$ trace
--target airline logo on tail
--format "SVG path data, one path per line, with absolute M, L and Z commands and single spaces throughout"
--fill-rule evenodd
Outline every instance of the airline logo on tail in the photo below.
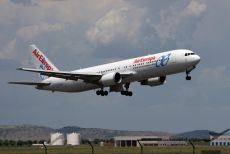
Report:
M 43 55 L 36 49 L 32 52 L 33 54 L 42 64 L 41 66 L 40 64 L 40 68 L 44 70 L 47 69 L 45 70 L 49 70 L 53 71 L 53 70 L 52 66 L 48 63 Z

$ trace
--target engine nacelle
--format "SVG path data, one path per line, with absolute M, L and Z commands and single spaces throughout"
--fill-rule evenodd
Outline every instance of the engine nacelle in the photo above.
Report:
M 122 79 L 121 75 L 119 74 L 121 73 L 115 72 L 111 73 L 109 73 L 102 76 L 99 82 L 104 86 L 110 86 L 115 85 L 119 83 L 121 83 Z
M 141 81 L 141 85 L 157 86 L 164 84 L 166 80 L 166 76 L 161 76 L 163 77 L 158 77 L 150 78 L 146 80 Z

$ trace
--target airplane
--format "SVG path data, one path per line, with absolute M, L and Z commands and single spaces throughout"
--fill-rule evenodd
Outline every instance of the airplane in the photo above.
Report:
M 196 66 L 200 61 L 200 57 L 191 50 L 184 49 L 180 49 L 144 56 L 120 61 L 96 66 L 76 70 L 72 71 L 60 71 L 45 55 L 45 54 L 34 45 L 30 45 L 30 53 L 31 53 L 33 62 L 36 68 L 20 68 L 16 69 L 19 70 L 37 73 L 39 74 L 42 80 L 41 82 L 9 82 L 9 84 L 31 85 L 40 90 L 46 90 L 54 92 L 81 92 L 91 90 L 96 90 L 96 94 L 102 96 L 107 96 L 111 92 L 118 92 L 122 95 L 129 96 L 133 95 L 132 91 L 129 91 L 130 83 L 135 82 L 140 82 L 140 85 L 155 86 L 163 85 L 166 81 L 166 76 L 178 73 L 185 72 L 186 74 L 186 80 L 191 80 L 190 72 L 197 67 Z M 109 91 L 105 90 L 105 88 L 109 88 Z

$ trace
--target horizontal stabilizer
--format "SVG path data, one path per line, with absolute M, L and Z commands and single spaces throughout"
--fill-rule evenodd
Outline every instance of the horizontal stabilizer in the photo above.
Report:
M 26 85 L 39 86 L 39 87 L 42 86 L 47 86 L 51 84 L 49 83 L 44 83 L 30 82 L 8 82 L 9 84 L 13 84 Z

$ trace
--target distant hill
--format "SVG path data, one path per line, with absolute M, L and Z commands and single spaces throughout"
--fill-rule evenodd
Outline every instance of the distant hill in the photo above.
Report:
M 114 137 L 115 136 L 169 136 L 173 135 L 170 133 L 155 131 L 134 131 L 116 130 L 107 129 L 95 128 L 84 128 L 73 126 L 67 126 L 69 127 L 64 127 L 60 129 L 56 130 L 58 131 L 67 134 L 65 133 L 70 133 L 75 132 L 80 133 L 83 138 L 87 138 L 96 139 L 94 138 L 101 139 L 109 139 Z
M 216 134 L 218 133 L 208 130 L 196 130 L 194 131 L 186 132 L 174 135 L 173 137 L 172 135 L 172 138 L 177 139 L 210 139 L 210 134 Z
M 26 125 L 0 125 L 0 139 L 6 140 L 48 140 L 51 132 L 54 132 L 54 129 L 47 127 L 42 126 Z
M 50 138 L 50 134 L 55 132 L 70 133 L 75 132 L 80 133 L 82 138 L 86 139 L 90 138 L 91 139 L 109 139 L 115 136 L 124 136 L 139 135 L 143 135 L 164 136 L 169 136 L 173 135 L 171 133 L 148 131 L 131 131 L 115 130 L 96 128 L 83 128 L 76 126 L 69 126 L 58 129 L 54 129 L 49 127 L 40 126 L 32 125 L 0 125 L 0 139 L 6 140 L 47 140 L 47 142 Z

